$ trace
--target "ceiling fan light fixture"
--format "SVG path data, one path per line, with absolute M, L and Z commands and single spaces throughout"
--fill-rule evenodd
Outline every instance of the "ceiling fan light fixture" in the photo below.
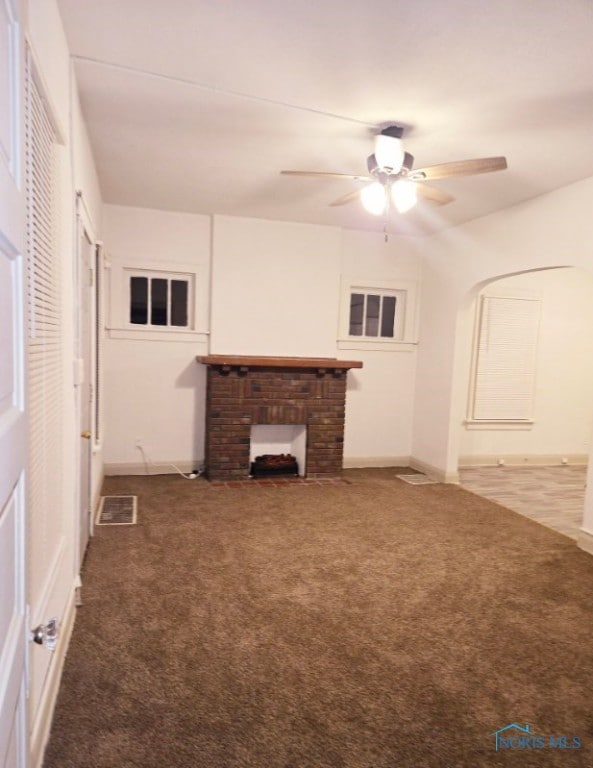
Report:
M 403 165 L 405 153 L 401 139 L 399 138 L 381 133 L 375 137 L 374 155 L 378 165 L 381 170 L 387 173 L 399 173 Z
M 400 180 L 394 183 L 391 188 L 391 197 L 394 204 L 399 213 L 405 213 L 415 206 L 417 202 L 417 190 L 415 184 Z
M 385 212 L 388 199 L 385 188 L 380 182 L 373 182 L 361 190 L 360 197 L 363 207 L 370 213 L 379 216 Z

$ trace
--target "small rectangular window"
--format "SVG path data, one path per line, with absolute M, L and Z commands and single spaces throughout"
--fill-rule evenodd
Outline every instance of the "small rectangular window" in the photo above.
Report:
M 148 328 L 188 328 L 190 317 L 190 278 L 183 279 L 161 275 L 154 273 L 145 276 L 139 275 L 131 275 L 129 285 L 129 322 L 134 325 L 142 325 Z
M 393 339 L 395 335 L 396 311 L 396 296 L 374 293 L 351 293 L 350 302 L 349 336 L 361 336 L 369 338 L 380 338 Z
M 350 301 L 350 318 L 349 331 L 350 335 L 363 336 L 364 299 L 364 294 L 356 293 L 352 293 Z
M 186 327 L 188 324 L 188 282 L 185 280 L 171 280 L 171 325 L 178 327 Z
M 378 336 L 381 297 L 377 295 L 371 294 L 367 296 L 365 336 L 374 337 Z
M 395 313 L 396 307 L 396 296 L 383 296 L 383 307 L 381 325 L 381 337 L 393 338 L 394 334 Z
M 156 278 L 151 280 L 151 325 L 166 326 L 168 323 L 167 311 L 168 307 L 168 281 L 164 279 L 160 279 Z
M 146 324 L 148 321 L 148 279 L 145 277 L 132 277 L 130 281 L 130 322 L 133 324 Z

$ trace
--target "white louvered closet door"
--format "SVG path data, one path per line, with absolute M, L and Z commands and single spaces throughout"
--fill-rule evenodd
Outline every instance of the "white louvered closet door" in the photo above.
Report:
M 28 733 L 26 691 L 26 655 L 28 628 L 26 621 L 26 561 L 25 557 L 27 433 L 24 357 L 24 306 L 25 198 L 22 182 L 22 116 L 24 76 L 22 62 L 23 29 L 21 11 L 24 5 L 17 0 L 3 0 L 0 4 L 0 608 L 0 768 L 28 768 Z
M 29 569 L 28 577 L 31 626 L 44 625 L 53 617 L 61 622 L 64 612 L 72 555 L 67 546 L 65 513 L 68 508 L 63 483 L 65 462 L 64 425 L 64 395 L 63 302 L 59 217 L 57 212 L 60 174 L 56 136 L 46 107 L 32 72 L 27 74 L 27 169 L 27 335 L 29 440 L 29 474 L 28 493 L 29 515 L 28 555 Z M 29 708 L 32 730 L 31 742 L 33 751 L 43 729 L 44 710 L 48 694 L 46 684 L 53 674 L 52 663 L 55 656 L 45 648 L 30 644 Z

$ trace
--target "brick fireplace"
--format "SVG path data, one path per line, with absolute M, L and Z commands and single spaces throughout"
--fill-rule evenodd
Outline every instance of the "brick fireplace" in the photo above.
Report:
M 249 475 L 251 430 L 252 425 L 306 425 L 306 473 L 308 477 L 338 476 L 342 470 L 346 385 L 346 374 L 349 369 L 362 367 L 361 361 L 344 361 L 331 358 L 255 357 L 221 355 L 197 356 L 198 362 L 207 365 L 206 436 L 206 473 L 210 480 L 246 479 Z

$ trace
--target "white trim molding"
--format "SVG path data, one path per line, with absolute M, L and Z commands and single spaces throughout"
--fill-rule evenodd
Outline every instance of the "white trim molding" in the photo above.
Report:
M 366 468 L 383 468 L 396 467 L 398 468 L 410 466 L 410 455 L 406 456 L 374 457 L 343 457 L 343 469 Z
M 593 555 L 593 533 L 583 528 L 582 527 L 578 533 L 577 540 L 577 546 L 588 554 Z
M 486 430 L 490 431 L 499 430 L 508 430 L 512 431 L 531 430 L 535 422 L 532 420 L 523 420 L 519 421 L 509 420 L 481 420 L 465 419 L 464 424 L 466 430 Z
M 185 460 L 141 463 L 106 463 L 104 466 L 104 476 L 111 476 L 140 475 L 146 476 L 172 474 L 176 474 L 180 471 L 184 473 L 190 473 L 195 469 L 203 466 L 204 459 L 191 462 Z
M 585 466 L 589 463 L 587 454 L 567 454 L 563 455 L 559 454 L 522 454 L 518 455 L 508 454 L 485 454 L 483 455 L 471 455 L 459 457 L 459 468 L 483 467 L 507 465 L 516 467 L 519 466 L 538 466 L 540 467 L 566 465 L 577 466 Z
M 447 484 L 459 484 L 460 480 L 458 471 L 448 472 L 411 456 L 409 466 L 413 469 L 423 473 L 429 477 L 439 482 Z
M 31 731 L 30 744 L 31 768 L 41 768 L 43 762 L 44 752 L 49 736 L 52 719 L 60 684 L 65 660 L 74 627 L 76 613 L 75 606 L 76 589 L 78 576 L 73 583 L 65 610 L 60 623 L 60 633 L 59 638 L 43 689 L 43 694 L 38 706 L 36 719 Z M 47 652 L 44 648 L 41 652 Z

